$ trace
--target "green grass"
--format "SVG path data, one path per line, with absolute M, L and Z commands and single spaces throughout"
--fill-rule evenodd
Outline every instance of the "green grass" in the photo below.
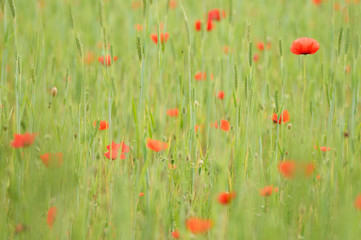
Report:
M 80 1 L 32 0 L 0 0 L 0 65 L 1 69 L 0 96 L 0 239 L 171 239 L 171 231 L 178 229 L 182 239 L 193 239 L 184 223 L 188 217 L 210 218 L 214 222 L 213 229 L 194 239 L 357 239 L 361 232 L 361 213 L 354 207 L 354 200 L 361 191 L 361 162 L 360 38 L 361 4 L 339 1 L 343 10 L 334 11 L 334 0 L 329 0 L 316 7 L 311 0 L 286 1 L 248 0 L 241 1 L 229 0 L 178 1 L 176 9 L 169 8 L 166 0 L 143 0 L 140 9 L 133 9 L 131 0 Z M 284 159 L 313 162 L 316 166 L 315 172 L 307 179 L 284 179 L 276 167 Z M 314 55 L 296 56 L 289 51 L 292 41 L 301 37 L 312 37 L 320 43 L 320 50 Z M 109 160 L 103 156 L 112 140 L 117 143 L 124 141 L 131 148 L 125 160 Z M 10 146 L 14 133 L 38 133 L 35 143 L 28 148 L 15 149 Z M 65 160 L 60 168 L 46 168 L 38 156 L 48 152 L 62 152 Z M 212 32 L 206 32 L 204 24 L 208 11 L 215 8 L 226 10 L 226 18 L 216 23 Z M 291 126 L 274 124 L 270 118 L 275 111 L 289 110 Z M 147 137 L 169 143 L 168 150 L 156 153 L 146 147 Z M 225 191 L 236 191 L 236 199 L 224 207 L 217 202 L 218 194 Z M 152 42 L 150 34 L 169 31 L 168 42 L 156 45 Z M 110 67 L 102 66 L 96 59 L 106 53 L 119 57 Z M 231 130 L 227 132 L 211 127 L 212 122 L 225 118 L 231 123 Z M 272 184 L 280 191 L 267 198 L 260 196 L 259 189 Z M 58 209 L 52 229 L 47 225 L 47 212 L 52 205 Z M 97 131 L 93 124 L 100 119 L 109 122 L 109 130 Z M 272 43 L 271 49 L 261 52 L 255 47 L 259 41 Z M 206 71 L 207 81 L 195 82 L 194 74 Z M 168 117 L 165 112 L 172 108 L 179 108 L 178 118 Z M 194 23 L 199 19 L 203 21 L 203 32 L 195 32 Z M 314 145 L 332 147 L 328 153 L 315 150 Z M 83 61 L 90 51 L 95 58 L 89 65 Z M 226 93 L 223 102 L 215 97 L 220 89 Z M 14 232 L 18 223 L 26 227 L 21 233 Z M 143 25 L 143 31 L 137 32 L 134 27 L 137 23 Z M 257 63 L 251 61 L 256 53 L 261 57 Z M 57 88 L 57 95 L 53 98 L 49 90 Z M 195 124 L 205 126 L 195 134 Z M 168 163 L 177 165 L 177 169 L 168 169 Z M 230 48 L 227 55 L 223 50 L 226 45 Z M 10 6 L 13 1 L 15 17 Z

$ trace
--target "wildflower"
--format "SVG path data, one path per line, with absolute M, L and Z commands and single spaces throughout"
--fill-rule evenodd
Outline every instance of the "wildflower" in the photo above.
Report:
M 230 128 L 230 124 L 227 120 L 221 119 L 223 120 L 220 120 L 221 125 L 220 123 L 220 129 L 222 129 L 222 130 L 227 132 L 227 130 L 228 132 Z
M 84 58 L 85 63 L 88 65 L 90 65 L 94 60 L 94 54 L 90 51 L 89 50 Z
M 133 1 L 131 4 L 132 8 L 135 10 L 141 8 L 143 4 L 142 5 L 142 1 Z
M 213 123 L 211 123 L 211 127 L 215 127 L 213 128 L 218 129 L 218 122 L 216 121 Z
M 266 186 L 263 188 L 259 190 L 261 196 L 267 197 L 272 195 L 273 191 L 274 193 L 278 192 L 278 188 L 274 188 L 271 184 L 270 186 Z
M 210 30 L 211 32 L 214 26 L 212 20 L 208 19 L 207 24 L 207 29 L 208 33 Z
M 167 110 L 167 115 L 171 117 L 177 117 L 179 113 L 179 111 L 176 107 L 175 109 L 171 109 Z
M 208 13 L 208 22 L 209 20 L 211 21 L 215 20 L 216 21 L 220 21 L 221 19 L 220 14 L 220 10 L 218 9 L 212 9 L 214 10 L 210 10 Z
M 191 218 L 190 218 L 186 220 L 186 226 L 189 231 L 194 234 L 203 234 L 207 232 L 211 229 L 213 224 L 211 220 L 207 219 Z
M 225 96 L 224 91 L 219 91 L 217 94 L 217 98 L 221 100 L 225 99 L 224 98 L 224 94 Z
M 283 161 L 278 164 L 278 170 L 283 177 L 288 178 L 292 178 L 294 176 L 296 168 L 296 165 L 294 161 Z
M 258 42 L 256 46 L 257 46 L 258 50 L 263 51 L 264 49 L 264 43 L 262 42 Z
M 156 152 L 159 152 L 167 149 L 168 148 L 168 144 L 167 143 L 156 140 L 151 139 L 147 139 L 147 146 L 146 144 L 147 148 L 148 148 Z
M 176 0 L 170 0 L 169 3 L 169 8 L 174 9 L 176 8 L 177 4 Z
M 226 54 L 228 54 L 230 51 L 228 44 L 227 46 L 226 44 L 223 48 L 223 52 Z
M 139 32 L 143 31 L 143 26 L 140 24 L 136 24 L 134 28 L 135 28 L 135 30 Z
M 172 238 L 177 239 L 181 238 L 180 237 L 180 232 L 177 230 L 173 231 L 171 234 Z
M 301 55 L 301 54 L 305 55 L 312 54 L 316 53 L 319 49 L 319 44 L 316 40 L 311 38 L 304 37 L 302 38 L 296 39 L 292 44 L 291 48 L 290 49 L 291 52 L 297 55 Z
M 254 62 L 258 62 L 260 57 L 259 54 L 255 53 L 257 54 L 254 54 L 253 59 Z
M 163 43 L 167 42 L 168 38 L 169 38 L 169 34 L 167 32 L 165 33 L 161 33 L 160 36 L 160 42 Z M 156 44 L 158 43 L 158 38 L 157 34 L 152 34 L 151 37 L 152 41 Z
M 122 142 L 119 144 L 116 143 L 112 141 L 112 145 L 108 145 L 107 147 L 108 153 L 107 151 L 104 155 L 106 158 L 114 160 L 117 159 L 118 155 L 118 152 L 121 147 L 121 149 L 120 159 L 125 159 L 126 157 L 125 153 L 128 153 L 129 151 L 129 146 L 128 146 L 123 142 Z M 112 156 L 110 158 L 110 151 L 112 152 Z
M 273 115 L 272 120 L 275 124 L 276 123 L 280 124 L 289 122 L 290 118 L 289 120 L 289 115 L 288 110 L 284 110 L 279 118 L 275 112 Z
M 139 194 L 139 197 L 143 197 L 144 195 L 143 191 L 142 193 L 141 191 Z
M 44 165 L 48 168 L 53 165 L 57 167 L 60 167 L 62 165 L 63 161 L 63 153 L 59 152 L 61 153 L 46 153 L 42 155 L 40 155 L 40 158 Z
M 359 210 L 361 210 L 361 194 L 359 194 L 356 198 L 354 202 L 355 207 Z
M 199 130 L 203 131 L 202 130 L 204 127 L 204 125 L 195 125 L 195 130 L 196 134 Z
M 198 81 L 206 80 L 206 73 L 202 72 L 200 72 L 195 75 L 195 80 Z
M 321 5 L 322 1 L 323 0 L 312 0 L 312 2 L 316 5 Z
M 99 125 L 99 129 L 100 131 L 108 129 L 109 125 L 107 121 L 100 121 Z M 97 123 L 97 122 L 95 120 L 94 125 L 95 127 Z
M 105 57 L 103 56 L 98 57 L 98 62 L 100 62 L 102 66 L 103 64 L 104 66 L 104 60 L 105 58 L 105 65 L 107 66 L 111 66 L 112 62 L 111 61 L 111 57 L 112 56 L 108 55 L 104 58 Z M 113 59 L 114 62 L 117 61 L 118 57 L 116 56 L 114 56 Z
M 202 24 L 200 20 L 197 20 L 195 23 L 195 27 L 196 31 L 201 31 L 201 28 Z
M 15 229 L 15 233 L 18 234 L 27 230 L 27 228 L 24 224 L 18 223 L 17 225 L 16 223 Z
M 305 175 L 308 176 L 312 175 L 316 168 L 315 164 L 313 163 L 310 163 L 306 164 L 306 165 L 304 169 Z
M 177 165 L 172 165 L 170 162 L 168 165 L 168 168 L 172 170 L 177 169 Z
M 331 150 L 331 147 L 323 146 L 321 146 L 318 148 L 317 145 L 314 145 L 315 150 L 316 149 L 317 149 L 321 150 L 319 151 L 326 152 Z
M 51 207 L 48 211 L 47 218 L 47 222 L 49 226 L 49 228 L 52 228 L 52 226 L 55 220 L 57 212 L 57 208 L 55 207 Z
M 14 148 L 25 148 L 30 146 L 34 143 L 36 136 L 36 134 L 24 133 L 26 134 L 14 134 L 14 139 L 11 143 L 11 146 Z
M 198 81 L 202 81 L 207 79 L 206 73 L 204 72 L 199 72 L 195 74 L 195 80 Z M 214 77 L 212 73 L 211 75 L 211 79 L 214 79 Z
M 218 195 L 218 202 L 223 205 L 227 205 L 228 204 L 235 198 L 236 194 L 233 192 L 229 193 L 227 192 L 223 192 Z

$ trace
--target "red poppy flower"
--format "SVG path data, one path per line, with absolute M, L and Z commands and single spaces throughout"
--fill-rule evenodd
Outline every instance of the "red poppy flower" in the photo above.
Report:
M 26 134 L 14 134 L 14 139 L 11 143 L 11 146 L 14 148 L 25 148 L 30 146 L 34 143 L 36 136 L 36 134 L 24 133 Z
M 278 164 L 278 170 L 281 174 L 283 177 L 288 178 L 292 178 L 294 176 L 296 168 L 296 163 L 293 161 L 283 161 Z
M 258 62 L 260 58 L 259 54 L 256 53 L 255 55 L 254 53 L 253 60 L 256 64 Z
M 131 4 L 131 5 L 133 9 L 137 9 L 142 7 L 143 3 L 142 1 L 133 1 Z
M 207 219 L 191 218 L 190 218 L 186 220 L 186 226 L 189 231 L 194 234 L 203 234 L 207 232 L 211 229 L 213 224 L 211 220 Z
M 176 107 L 175 109 L 171 109 L 167 110 L 167 115 L 171 117 L 177 117 L 179 113 L 179 111 Z
M 180 237 L 180 232 L 177 230 L 173 231 L 171 234 L 172 238 L 177 239 L 181 238 Z
M 108 129 L 109 125 L 107 121 L 100 121 L 99 128 L 100 131 Z M 96 126 L 97 122 L 95 121 L 93 125 Z
M 322 2 L 322 0 L 312 0 L 312 2 L 316 5 L 320 5 Z
M 203 129 L 204 127 L 204 125 L 195 125 L 195 130 L 196 134 L 198 131 Z
M 266 186 L 259 191 L 261 196 L 267 197 L 272 195 L 273 191 L 274 193 L 278 192 L 278 188 L 274 188 L 271 184 L 271 186 Z
M 323 146 L 321 146 L 318 148 L 317 145 L 314 145 L 315 150 L 316 149 L 317 149 L 321 150 L 319 151 L 326 152 L 331 150 L 331 147 Z
M 196 31 L 201 31 L 201 28 L 202 24 L 200 20 L 197 20 L 195 23 L 195 27 Z
M 177 4 L 176 0 L 170 0 L 169 3 L 169 8 L 174 9 L 176 8 Z
M 200 73 L 196 73 L 195 76 L 195 80 L 198 81 L 206 80 L 206 73 L 202 72 L 198 72 Z
M 356 198 L 354 202 L 355 207 L 359 210 L 361 210 L 361 194 L 359 194 Z
M 88 65 L 89 65 L 93 62 L 95 57 L 94 58 L 94 54 L 90 51 L 89 50 L 84 58 L 85 63 Z
M 195 74 L 195 80 L 198 81 L 203 81 L 207 79 L 206 73 L 204 72 L 199 72 Z M 214 77 L 212 73 L 211 75 L 211 79 L 214 79 Z
M 220 193 L 218 196 L 218 202 L 223 205 L 226 205 L 230 203 L 236 196 L 237 195 L 233 192 L 229 193 L 227 192 L 223 192 L 225 193 Z
M 306 164 L 306 165 L 304 169 L 305 171 L 305 175 L 308 176 L 312 175 L 316 168 L 315 164 L 313 163 L 310 163 Z
M 266 44 L 266 48 L 267 50 L 271 49 L 272 45 L 272 43 L 271 42 L 267 42 Z
M 129 146 L 128 146 L 123 142 L 119 144 L 116 143 L 112 141 L 112 145 L 108 145 L 107 147 L 108 153 L 107 151 L 104 155 L 106 158 L 114 160 L 117 159 L 119 150 L 121 148 L 120 160 L 121 159 L 125 159 L 126 157 L 127 156 L 124 154 L 129 152 Z M 110 148 L 112 152 L 112 156 L 110 158 Z
M 143 191 L 142 193 L 141 191 L 139 194 L 139 197 L 143 197 L 144 195 Z
M 208 32 L 213 30 L 214 25 L 213 24 L 212 20 L 208 19 L 207 24 L 207 30 Z
M 212 20 L 219 21 L 221 20 L 220 10 L 218 9 L 212 9 L 214 10 L 210 10 L 208 13 L 208 20 L 214 21 Z
M 167 42 L 167 41 L 169 37 L 169 33 L 165 32 L 167 33 L 161 33 L 160 36 L 160 42 L 163 43 Z M 158 43 L 158 38 L 157 34 L 152 34 L 151 37 L 152 41 L 156 44 Z
M 109 55 L 108 54 L 105 58 L 105 64 L 106 66 L 110 66 L 112 64 L 111 60 L 111 56 Z M 100 62 L 102 66 L 103 64 L 104 66 L 104 56 L 100 56 L 99 58 L 98 56 L 98 62 Z M 114 56 L 113 59 L 114 63 L 118 58 L 117 56 Z
M 143 31 L 143 26 L 140 24 L 136 24 L 134 28 L 135 28 L 135 30 L 139 32 Z
M 53 166 L 60 167 L 62 165 L 63 161 L 63 153 L 46 153 L 42 155 L 40 155 L 41 160 L 46 167 L 49 168 L 49 167 L 55 165 Z
M 220 120 L 221 125 L 220 123 L 220 129 L 222 129 L 222 130 L 227 132 L 227 130 L 228 132 L 230 128 L 230 124 L 227 120 L 221 119 L 223 120 Z
M 49 226 L 49 228 L 52 228 L 53 223 L 54 223 L 56 217 L 57 209 L 56 207 L 51 207 L 48 211 L 47 218 L 47 222 Z
M 288 110 L 284 110 L 279 118 L 275 112 L 273 115 L 272 120 L 275 124 L 276 123 L 280 124 L 289 122 L 290 118 L 289 115 Z
M 225 96 L 224 91 L 219 91 L 217 94 L 217 98 L 221 100 L 225 99 L 224 98 L 224 94 Z
M 302 38 L 296 39 L 292 44 L 291 48 L 290 49 L 291 52 L 297 55 L 302 55 L 312 54 L 316 53 L 319 49 L 319 44 L 316 40 L 311 38 L 304 37 Z
M 215 127 L 213 128 L 218 129 L 218 122 L 216 121 L 213 123 L 211 123 L 211 127 Z
M 169 162 L 168 167 L 169 169 L 173 169 L 171 170 L 177 169 L 177 165 L 173 165 L 170 163 Z
M 264 49 L 264 43 L 262 42 L 258 42 L 256 46 L 257 46 L 258 50 L 263 51 Z
M 168 148 L 168 144 L 167 143 L 156 140 L 151 139 L 147 139 L 147 146 L 146 144 L 147 148 L 148 148 L 156 152 L 159 152 L 167 149 Z

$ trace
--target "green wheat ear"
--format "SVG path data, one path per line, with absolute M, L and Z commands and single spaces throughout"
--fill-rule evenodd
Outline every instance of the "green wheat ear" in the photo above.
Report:
M 101 0 L 99 0 L 98 4 L 99 8 L 98 11 L 99 9 L 99 16 L 100 24 L 103 28 L 104 26 L 104 22 L 103 7 L 103 1 Z
M 282 43 L 282 39 L 279 39 L 279 53 L 281 57 L 283 56 Z
M 71 24 L 72 29 L 75 29 L 75 21 L 73 13 L 71 6 L 69 6 L 69 16 Z
M 253 61 L 253 43 L 254 42 L 250 41 L 249 46 L 249 56 L 248 54 L 249 59 L 249 63 L 250 67 L 252 67 Z
M 136 41 L 138 56 L 139 60 L 142 61 L 142 56 L 141 45 L 141 41 L 139 36 L 137 36 Z
M 345 55 L 348 55 L 349 50 L 350 46 L 350 27 L 348 27 L 346 35 L 345 48 Z
M 341 27 L 339 32 L 338 43 L 337 55 L 339 55 L 341 51 L 342 45 L 343 28 L 344 27 Z
M 79 32 L 76 36 L 76 45 L 78 52 L 79 55 L 82 59 L 83 55 L 83 45 L 80 39 Z
M 235 72 L 234 79 L 234 87 L 236 91 L 238 87 L 238 77 L 237 66 L 235 63 L 234 68 L 234 74 Z
M 274 96 L 275 99 L 276 113 L 279 114 L 279 97 L 278 90 L 276 90 L 275 93 L 275 98 Z
M 14 19 L 16 15 L 16 10 L 14 0 L 8 0 L 9 5 L 11 13 L 13 17 Z

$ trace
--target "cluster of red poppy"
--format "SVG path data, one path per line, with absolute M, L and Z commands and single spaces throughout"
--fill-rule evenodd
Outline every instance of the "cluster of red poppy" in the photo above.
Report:
M 287 160 L 280 162 L 278 165 L 278 170 L 282 176 L 288 179 L 290 179 L 298 176 L 301 177 L 307 177 L 311 176 L 314 172 L 316 168 L 314 163 L 310 162 L 309 163 L 301 162 L 296 162 L 292 160 Z
M 221 19 L 226 17 L 225 11 L 221 11 L 218 9 L 213 9 L 208 12 L 208 17 L 206 23 L 207 21 L 206 30 L 208 31 L 212 31 L 214 27 L 214 22 L 217 21 L 221 21 Z M 201 20 L 197 20 L 195 23 L 195 30 L 197 31 L 201 31 L 202 29 L 202 22 Z

